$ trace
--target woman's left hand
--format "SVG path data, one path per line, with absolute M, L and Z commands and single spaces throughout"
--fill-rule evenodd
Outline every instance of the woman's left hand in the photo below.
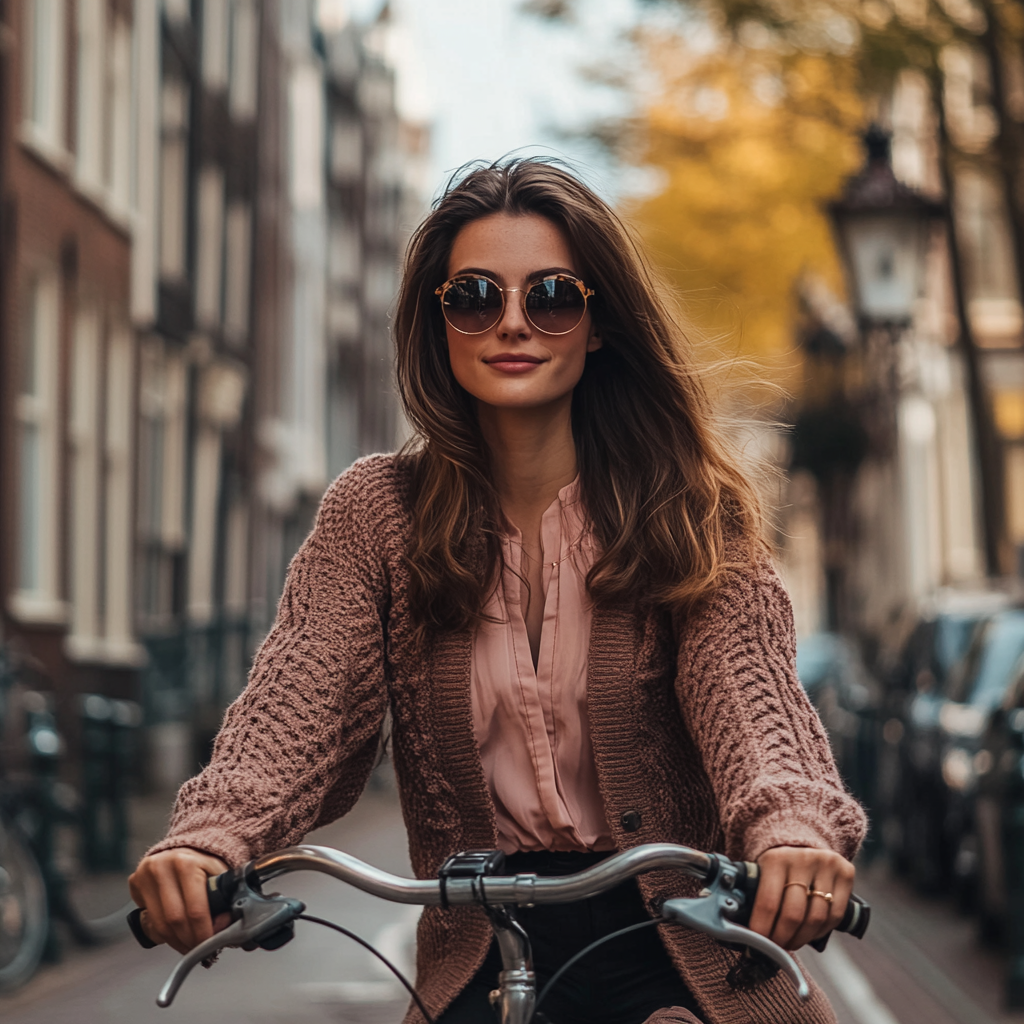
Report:
M 749 927 L 753 930 L 769 938 L 784 949 L 794 950 L 834 929 L 842 920 L 853 886 L 855 870 L 851 863 L 835 852 L 803 847 L 777 847 L 765 851 L 757 860 L 760 870 L 760 880 Z M 831 902 L 821 894 L 831 894 Z

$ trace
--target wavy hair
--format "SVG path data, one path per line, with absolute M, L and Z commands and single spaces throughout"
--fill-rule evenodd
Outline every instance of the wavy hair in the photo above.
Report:
M 541 215 L 562 230 L 585 283 L 596 292 L 589 306 L 603 346 L 590 354 L 572 398 L 571 418 L 582 500 L 600 552 L 585 581 L 594 602 L 663 608 L 684 613 L 715 590 L 729 568 L 749 561 L 765 550 L 760 502 L 725 434 L 716 426 L 691 346 L 663 299 L 666 287 L 656 282 L 637 243 L 611 208 L 573 175 L 545 161 L 518 158 L 459 171 L 409 243 L 393 327 L 400 395 L 415 434 L 400 454 L 411 470 L 412 535 L 407 550 L 411 615 L 420 634 L 471 627 L 483 620 L 483 606 L 500 569 L 503 517 L 471 396 L 457 383 L 450 367 L 445 322 L 434 290 L 448 277 L 448 260 L 457 234 L 468 223 L 496 213 Z

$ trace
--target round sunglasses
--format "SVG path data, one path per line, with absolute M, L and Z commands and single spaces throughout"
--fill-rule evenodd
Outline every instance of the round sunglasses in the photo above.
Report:
M 574 276 L 559 273 L 546 276 L 525 288 L 502 288 L 484 275 L 466 274 L 454 276 L 434 291 L 440 297 L 443 314 L 448 324 L 459 333 L 470 335 L 482 334 L 498 324 L 504 315 L 506 293 L 522 292 L 524 315 L 535 329 L 550 336 L 570 333 L 584 319 L 588 299 L 595 293 Z

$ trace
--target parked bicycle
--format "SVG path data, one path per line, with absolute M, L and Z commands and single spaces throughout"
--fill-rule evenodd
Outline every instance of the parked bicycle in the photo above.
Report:
M 747 927 L 760 878 L 757 865 L 666 843 L 642 845 L 610 857 L 588 870 L 562 877 L 541 877 L 531 874 L 503 875 L 505 856 L 500 850 L 460 852 L 444 863 L 437 880 L 420 880 L 391 875 L 333 848 L 304 845 L 266 854 L 239 868 L 208 878 L 208 894 L 211 916 L 231 911 L 232 923 L 190 951 L 177 964 L 157 998 L 158 1006 L 169 1007 L 191 970 L 226 948 L 277 950 L 293 938 L 295 920 L 309 921 L 334 929 L 364 945 L 390 969 L 409 992 L 428 1024 L 434 1021 L 414 987 L 395 966 L 369 944 L 340 925 L 306 914 L 304 903 L 288 896 L 262 893 L 264 883 L 291 872 L 309 870 L 324 873 L 381 898 L 398 903 L 428 906 L 481 905 L 489 917 L 504 966 L 490 999 L 502 1024 L 530 1024 L 544 1019 L 539 1012 L 547 996 L 569 968 L 600 945 L 628 932 L 665 922 L 701 931 L 742 952 L 727 979 L 736 988 L 750 988 L 782 969 L 804 1001 L 811 992 L 797 962 L 781 947 Z M 562 965 L 537 996 L 529 937 L 516 918 L 515 907 L 573 902 L 597 896 L 646 871 L 676 868 L 704 883 L 699 897 L 670 899 L 663 904 L 659 916 L 603 936 Z M 838 929 L 860 939 L 870 921 L 870 906 L 854 894 Z M 140 908 L 129 914 L 129 924 L 141 946 L 153 947 L 142 926 Z M 810 945 L 823 951 L 827 936 Z
M 41 870 L 22 829 L 14 818 L 10 788 L 5 777 L 0 776 L 0 991 L 13 989 L 24 983 L 34 972 L 43 954 L 48 932 L 48 905 L 46 889 Z M 0 740 L 4 736 L 9 722 L 10 698 L 14 676 L 8 659 L 0 649 Z
M 59 768 L 66 744 L 58 731 L 50 695 L 38 689 L 23 689 L 23 683 L 46 683 L 45 675 L 31 666 L 19 665 L 16 671 L 6 652 L 0 650 L 0 737 L 16 733 L 12 745 L 18 748 L 19 771 L 4 763 L 0 775 L 0 991 L 11 991 L 28 981 L 43 958 L 59 958 L 56 922 L 60 922 L 75 941 L 86 946 L 102 943 L 126 934 L 124 919 L 126 911 L 124 865 L 98 864 L 93 848 L 94 823 L 75 790 L 59 779 Z M 122 717 L 131 714 L 131 705 L 92 695 L 85 700 L 106 701 L 112 715 L 122 703 Z M 17 710 L 17 729 L 12 725 L 13 711 Z

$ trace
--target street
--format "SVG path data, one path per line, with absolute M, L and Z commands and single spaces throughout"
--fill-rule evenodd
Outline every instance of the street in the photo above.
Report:
M 0 1015 L 6 1024 L 238 1024 L 396 1024 L 406 1003 L 385 971 L 367 952 L 343 937 L 300 922 L 295 940 L 278 952 L 228 950 L 211 971 L 196 970 L 170 1009 L 160 1010 L 153 1002 L 176 957 L 168 948 L 145 952 L 129 940 L 96 950 L 71 949 L 63 963 L 45 967 L 24 989 L 0 1001 Z M 971 922 L 940 902 L 916 896 L 877 863 L 861 869 L 856 888 L 874 907 L 871 929 L 862 943 L 837 935 L 823 955 L 808 950 L 801 960 L 828 993 L 841 1024 L 998 1024 L 1024 1020 L 1024 1013 L 1009 1014 L 1001 1011 L 1002 965 L 999 957 L 978 947 Z M 388 956 L 409 966 L 416 910 L 380 901 L 322 876 L 296 875 L 288 880 L 286 891 L 306 901 L 309 912 L 338 922 L 378 945 Z M 396 873 L 409 874 L 404 829 L 393 788 L 386 785 L 370 788 L 350 816 L 310 837 L 310 841 L 339 847 L 366 861 Z

